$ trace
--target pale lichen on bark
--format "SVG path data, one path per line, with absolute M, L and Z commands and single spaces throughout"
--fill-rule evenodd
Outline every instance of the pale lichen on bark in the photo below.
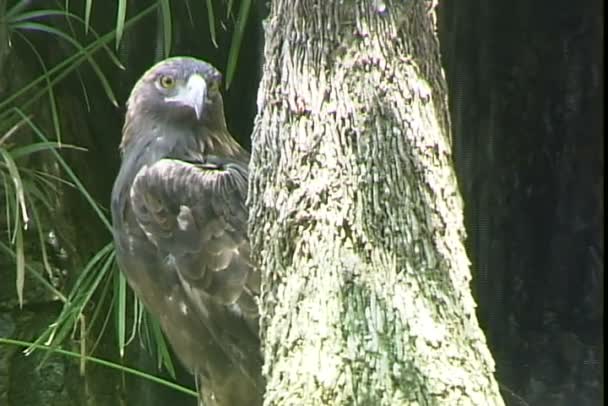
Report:
M 445 89 L 432 22 L 424 5 L 417 2 L 386 2 L 383 13 L 374 8 L 374 2 L 297 1 L 274 1 L 266 28 L 265 68 L 258 99 L 259 113 L 254 134 L 250 191 L 252 224 L 251 237 L 256 260 L 263 273 L 262 324 L 267 390 L 265 404 L 397 405 L 404 404 L 502 404 L 493 375 L 493 363 L 477 323 L 469 287 L 468 261 L 463 246 L 462 208 L 451 163 Z

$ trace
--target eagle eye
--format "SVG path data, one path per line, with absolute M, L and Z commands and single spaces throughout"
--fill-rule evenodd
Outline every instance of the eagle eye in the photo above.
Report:
M 175 85 L 175 81 L 176 82 L 173 76 L 167 75 L 163 75 L 159 78 L 158 82 L 161 87 L 165 89 L 171 89 L 176 86 Z
M 211 93 L 219 93 L 221 84 L 220 80 L 211 80 L 209 86 Z

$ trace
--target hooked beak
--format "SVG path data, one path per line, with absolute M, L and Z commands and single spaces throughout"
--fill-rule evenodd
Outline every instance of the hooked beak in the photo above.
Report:
M 177 103 L 181 105 L 189 107 L 193 109 L 197 119 L 200 119 L 206 99 L 207 91 L 207 85 L 205 80 L 200 74 L 193 74 L 189 77 L 185 86 L 181 87 L 175 96 L 165 98 L 165 101 Z

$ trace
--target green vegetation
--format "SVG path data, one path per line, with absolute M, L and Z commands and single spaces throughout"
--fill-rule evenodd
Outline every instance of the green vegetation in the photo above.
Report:
M 163 57 L 171 55 L 174 27 L 178 23 L 169 0 L 151 1 L 149 6 L 135 13 L 129 10 L 127 0 L 117 0 L 115 26 L 106 33 L 97 32 L 91 23 L 95 18 L 93 0 L 86 0 L 84 10 L 71 9 L 69 1 L 57 2 L 55 8 L 38 8 L 29 1 L 21 0 L 7 9 L 0 23 L 0 28 L 5 28 L 12 46 L 28 50 L 42 73 L 32 81 L 4 97 L 0 103 L 0 194 L 4 201 L 6 234 L 0 241 L 0 251 L 15 264 L 15 289 L 20 307 L 24 305 L 24 293 L 28 288 L 26 273 L 41 284 L 62 306 L 56 320 L 32 343 L 0 337 L 0 343 L 27 347 L 27 353 L 40 349 L 53 353 L 79 357 L 82 367 L 87 360 L 139 375 L 194 395 L 190 390 L 121 365 L 97 359 L 87 354 L 94 352 L 109 322 L 113 318 L 117 352 L 123 357 L 126 346 L 138 337 L 170 375 L 176 376 L 170 354 L 158 324 L 148 316 L 139 301 L 134 300 L 124 278 L 116 268 L 113 246 L 110 241 L 90 257 L 82 270 L 71 270 L 75 279 L 67 288 L 53 283 L 53 268 L 47 241 L 53 230 L 53 211 L 62 188 L 77 190 L 87 202 L 89 208 L 109 232 L 111 227 L 106 211 L 89 192 L 63 155 L 64 151 L 84 152 L 85 148 L 64 143 L 65 128 L 56 93 L 56 86 L 67 78 L 78 78 L 84 101 L 89 108 L 90 97 L 87 84 L 80 74 L 81 67 L 91 68 L 109 103 L 118 105 L 111 77 L 106 72 L 108 65 L 120 69 L 125 69 L 116 53 L 126 32 L 156 13 Z M 232 81 L 252 0 L 241 1 L 237 11 L 232 0 L 221 3 L 226 14 L 215 11 L 211 0 L 206 0 L 207 16 L 193 16 L 190 10 L 190 1 L 185 2 L 191 20 L 198 17 L 206 21 L 211 42 L 217 47 L 217 28 L 225 19 L 234 18 L 236 22 L 226 65 L 226 87 Z M 47 59 L 39 48 L 41 35 L 60 40 L 71 51 L 60 61 Z M 38 124 L 40 104 L 48 106 L 51 130 L 45 130 Z M 76 339 L 81 346 L 79 355 L 59 348 L 67 339 Z M 41 154 L 54 165 L 55 171 L 46 171 L 33 164 Z M 40 257 L 44 272 L 28 263 L 29 256 Z M 16 141 L 17 134 L 31 134 L 31 142 Z

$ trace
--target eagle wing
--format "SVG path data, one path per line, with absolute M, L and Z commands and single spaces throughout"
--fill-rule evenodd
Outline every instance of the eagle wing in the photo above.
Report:
M 175 268 L 186 290 L 191 293 L 191 299 L 198 301 L 201 294 L 221 304 L 229 306 L 249 319 L 257 317 L 255 298 L 259 292 L 259 279 L 252 269 L 249 259 L 249 243 L 247 239 L 247 219 L 248 213 L 245 203 L 247 196 L 247 167 L 242 163 L 209 156 L 202 162 L 190 162 L 172 159 L 162 159 L 150 166 L 145 166 L 138 172 L 130 191 L 130 199 L 136 220 L 148 238 L 156 247 L 169 265 Z
M 197 377 L 200 398 L 209 406 L 261 405 L 264 390 L 259 335 L 257 330 L 258 312 L 255 298 L 259 293 L 259 277 L 251 265 L 247 237 L 247 154 L 230 135 L 226 126 L 221 95 L 217 88 L 221 75 L 212 65 L 192 58 L 174 57 L 158 63 L 142 76 L 134 86 L 128 101 L 121 145 L 122 163 L 112 193 L 113 233 L 118 264 L 130 285 L 152 315 L 157 317 L 165 334 L 182 363 Z M 166 75 L 178 79 L 176 88 L 170 94 L 158 87 L 158 78 Z
M 256 298 L 259 294 L 259 278 L 249 262 L 249 243 L 247 239 L 247 222 L 248 212 L 245 205 L 247 194 L 247 171 L 246 164 L 208 155 L 203 162 L 191 162 L 174 159 L 162 159 L 139 170 L 129 191 L 129 197 L 134 220 L 156 249 L 158 256 L 164 262 L 163 271 L 168 272 L 175 271 L 185 294 L 206 329 L 235 366 L 240 366 L 256 388 L 262 386 L 250 372 L 259 367 L 258 314 Z

